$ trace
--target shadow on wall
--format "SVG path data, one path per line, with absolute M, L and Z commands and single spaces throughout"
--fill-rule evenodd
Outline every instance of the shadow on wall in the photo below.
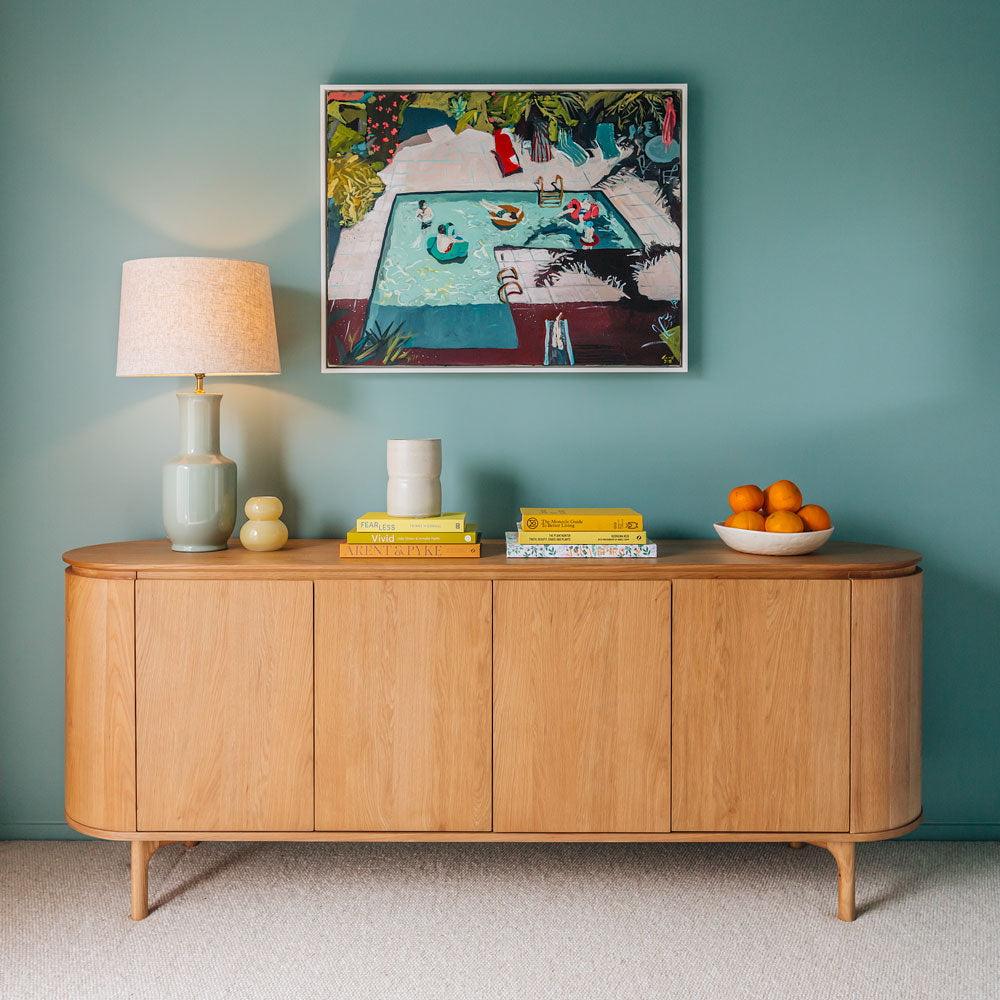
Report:
M 287 470 L 286 444 L 289 439 L 289 408 L 282 403 L 282 394 L 269 392 L 260 385 L 229 388 L 224 401 L 228 410 L 228 433 L 242 438 L 237 477 L 237 524 L 234 537 L 238 537 L 239 528 L 245 523 L 244 503 L 250 496 L 275 495 L 281 499 L 283 506 L 282 520 L 290 527 L 299 523 L 300 505 L 297 491 Z
M 470 519 L 475 520 L 484 534 L 490 533 L 488 526 L 497 524 L 506 525 L 513 529 L 519 509 L 523 502 L 523 488 L 518 478 L 511 472 L 485 466 L 473 466 L 464 472 L 465 483 L 462 492 L 469 500 Z
M 304 370 L 318 370 L 320 358 L 320 327 L 322 304 L 318 283 L 315 291 L 285 286 L 271 285 L 283 372 L 300 372 Z
M 933 557 L 924 561 L 923 788 L 933 790 L 932 807 L 925 816 L 928 823 L 996 824 L 1000 815 L 1000 754 L 982 754 L 983 741 L 1000 727 L 1000 681 L 995 652 L 1000 646 L 1000 593 L 967 575 L 941 568 Z
M 299 534 L 297 527 L 301 522 L 302 504 L 295 484 L 288 471 L 287 445 L 294 432 L 291 424 L 302 407 L 288 404 L 287 396 L 312 398 L 332 413 L 350 411 L 349 387 L 340 384 L 337 392 L 324 392 L 321 381 L 310 387 L 311 378 L 321 379 L 319 345 L 321 297 L 319 293 L 286 286 L 272 285 L 272 290 L 282 372 L 281 376 L 239 380 L 222 380 L 215 390 L 225 392 L 227 433 L 236 433 L 241 437 L 239 468 L 236 536 L 246 519 L 243 508 L 246 499 L 255 495 L 278 495 L 285 508 L 282 517 L 293 537 Z M 327 534 L 337 535 L 337 529 L 331 523 Z

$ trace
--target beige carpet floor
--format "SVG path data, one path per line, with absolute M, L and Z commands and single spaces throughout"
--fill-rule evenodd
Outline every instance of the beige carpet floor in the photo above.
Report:
M 0 995 L 6 1000 L 252 998 L 411 1000 L 589 1000 L 901 998 L 1000 998 L 1000 844 L 907 842 L 858 845 L 858 921 L 848 925 L 835 919 L 836 868 L 827 852 L 808 847 L 797 852 L 784 845 L 499 845 L 231 844 L 169 845 L 150 862 L 151 915 L 141 924 L 128 920 L 128 845 L 98 842 L 0 842 Z

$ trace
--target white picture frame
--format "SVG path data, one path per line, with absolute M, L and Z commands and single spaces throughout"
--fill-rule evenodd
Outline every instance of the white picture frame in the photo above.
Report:
M 323 372 L 685 372 L 689 369 L 687 84 L 569 85 L 333 85 L 321 87 L 321 255 L 323 271 L 321 365 Z

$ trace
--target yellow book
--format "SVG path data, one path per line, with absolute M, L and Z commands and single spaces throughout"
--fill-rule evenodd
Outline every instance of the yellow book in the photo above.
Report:
M 523 531 L 616 531 L 637 532 L 643 529 L 642 515 L 630 508 L 521 508 L 521 523 Z
M 428 532 L 424 531 L 402 532 L 372 532 L 348 531 L 346 538 L 347 542 L 359 544 L 449 544 L 474 543 L 478 541 L 478 525 L 473 522 L 467 522 L 463 532 Z
M 358 518 L 356 524 L 356 530 L 360 532 L 465 532 L 466 513 L 444 513 L 437 517 L 418 518 L 402 517 L 392 517 L 384 512 L 369 512 Z
M 647 533 L 643 531 L 595 531 L 583 530 L 561 531 L 532 531 L 518 530 L 518 544 L 587 544 L 610 545 L 615 544 L 642 545 L 647 543 Z
M 340 558 L 475 558 L 480 556 L 480 544 L 355 544 L 344 542 L 339 547 Z

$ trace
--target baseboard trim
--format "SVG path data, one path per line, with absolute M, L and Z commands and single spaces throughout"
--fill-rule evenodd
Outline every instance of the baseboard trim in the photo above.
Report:
M 969 824 L 924 822 L 921 826 L 901 839 L 905 840 L 986 841 L 1000 840 L 1000 823 L 983 823 Z M 68 826 L 64 821 L 29 821 L 21 822 L 0 823 L 0 840 L 86 840 L 91 839 Z
M 28 821 L 24 822 L 16 822 L 0 823 L 0 840 L 87 840 L 91 839 L 69 827 L 64 821 Z
M 931 823 L 925 822 L 919 828 L 902 838 L 912 840 L 953 840 L 986 841 L 1000 840 L 1000 823 L 977 823 L 971 824 L 949 823 Z

